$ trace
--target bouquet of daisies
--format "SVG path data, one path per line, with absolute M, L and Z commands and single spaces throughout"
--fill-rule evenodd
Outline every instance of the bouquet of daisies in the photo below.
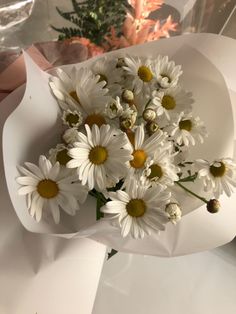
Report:
M 170 220 L 174 225 L 180 220 L 184 210 L 182 202 L 183 192 L 186 197 L 190 195 L 205 203 L 209 212 L 217 212 L 220 206 L 218 199 L 223 192 L 230 196 L 236 184 L 236 165 L 231 158 L 222 158 L 208 161 L 204 159 L 190 160 L 189 155 L 192 146 L 201 145 L 208 133 L 200 117 L 194 115 L 192 106 L 194 102 L 193 96 L 180 85 L 179 79 L 182 74 L 181 66 L 177 65 L 166 56 L 157 55 L 151 58 L 126 55 L 120 58 L 106 57 L 97 59 L 85 67 L 74 67 L 67 73 L 60 68 L 56 70 L 57 76 L 51 76 L 49 80 L 51 91 L 58 103 L 63 130 L 60 143 L 50 149 L 46 155 L 40 155 L 38 165 L 28 162 L 18 168 L 21 175 L 16 180 L 21 186 L 17 192 L 26 197 L 29 213 L 37 222 L 51 214 L 56 225 L 60 222 L 60 210 L 64 211 L 69 215 L 75 215 L 89 195 L 96 199 L 97 207 L 97 220 L 101 218 L 110 222 L 115 228 L 119 228 L 123 237 L 131 236 L 136 239 L 164 230 L 166 225 Z

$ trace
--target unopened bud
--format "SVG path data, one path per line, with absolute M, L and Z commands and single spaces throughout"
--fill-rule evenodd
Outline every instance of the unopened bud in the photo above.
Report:
M 175 224 L 180 220 L 182 216 L 182 212 L 178 204 L 176 203 L 169 203 L 168 205 L 167 203 L 165 210 L 169 217 L 169 220 L 174 224 Z
M 121 68 L 126 65 L 124 58 L 118 58 L 116 66 L 117 68 Z
M 220 207 L 220 202 L 216 199 L 212 199 L 208 201 L 206 206 L 208 211 L 208 212 L 213 213 L 217 213 L 219 211 Z
M 145 127 L 149 136 L 150 136 L 156 132 L 159 128 L 158 124 L 155 122 L 151 121 L 147 123 Z
M 122 100 L 125 102 L 129 104 L 133 104 L 134 102 L 134 95 L 132 91 L 130 90 L 124 90 L 122 94 Z
M 152 109 L 148 108 L 144 110 L 143 115 L 143 119 L 146 121 L 151 121 L 155 120 L 156 116 L 156 112 Z

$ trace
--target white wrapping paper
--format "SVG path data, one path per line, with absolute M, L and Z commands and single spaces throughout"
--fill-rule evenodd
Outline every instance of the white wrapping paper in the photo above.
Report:
M 38 156 L 47 152 L 49 148 L 58 143 L 61 130 L 61 124 L 58 112 L 58 105 L 51 93 L 48 83 L 49 75 L 41 71 L 25 53 L 25 59 L 27 71 L 27 83 L 25 95 L 19 106 L 11 115 L 5 123 L 3 134 L 3 150 L 6 179 L 10 196 L 17 215 L 26 229 L 33 232 L 51 234 L 67 238 L 89 236 L 96 240 L 119 250 L 162 256 L 181 255 L 217 246 L 219 241 L 223 242 L 230 237 L 235 227 L 231 229 L 226 221 L 228 215 L 224 211 L 214 216 L 208 213 L 199 201 L 188 195 L 180 189 L 176 188 L 176 192 L 180 195 L 179 200 L 185 216 L 181 222 L 176 226 L 168 224 L 165 232 L 147 237 L 143 240 L 135 240 L 130 237 L 123 239 L 120 235 L 120 230 L 110 225 L 110 221 L 103 220 L 98 222 L 95 221 L 95 204 L 94 199 L 90 198 L 74 218 L 63 214 L 60 225 L 55 225 L 50 218 L 39 223 L 35 222 L 27 212 L 25 199 L 17 194 L 18 185 L 14 179 L 19 175 L 16 166 L 26 161 L 37 162 Z M 198 51 L 185 44 L 179 46 L 177 40 L 173 38 L 142 45 L 121 50 L 109 53 L 108 57 L 122 56 L 129 54 L 154 57 L 158 54 L 166 54 L 178 64 L 182 65 L 184 73 L 181 80 L 184 88 L 192 92 L 195 100 L 194 111 L 206 124 L 209 134 L 203 145 L 198 145 L 191 150 L 190 159 L 203 158 L 211 160 L 219 157 L 232 157 L 234 145 L 234 124 L 229 93 L 223 77 L 216 67 Z M 78 67 L 91 65 L 92 59 L 77 65 Z M 194 190 L 200 193 L 200 186 L 188 184 Z M 222 206 L 232 203 L 232 199 L 226 200 L 222 199 Z M 193 220 L 187 216 L 192 211 Z M 201 213 L 199 218 L 193 210 Z M 219 128 L 223 120 L 225 127 Z M 65 66 L 67 70 L 72 66 Z M 207 233 L 209 241 L 205 239 Z M 194 242 L 195 237 L 199 240 Z

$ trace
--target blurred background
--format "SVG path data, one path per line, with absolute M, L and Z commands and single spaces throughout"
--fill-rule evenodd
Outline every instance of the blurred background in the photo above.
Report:
M 53 25 L 59 27 L 69 27 L 73 24 L 63 18 L 57 13 L 56 6 L 62 11 L 70 11 L 72 8 L 72 0 L 21 0 L 17 1 L 11 0 L 0 0 L 0 50 L 24 48 L 34 42 L 42 42 L 58 39 L 58 33 L 50 27 Z M 162 6 L 157 10 L 151 13 L 151 18 L 160 20 L 160 24 L 170 15 L 175 23 L 177 23 L 176 31 L 169 33 L 173 36 L 183 33 L 198 32 L 206 32 L 222 34 L 236 39 L 236 0 L 165 0 Z

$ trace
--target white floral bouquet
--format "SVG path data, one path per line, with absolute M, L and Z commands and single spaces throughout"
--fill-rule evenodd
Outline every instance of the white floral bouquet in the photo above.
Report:
M 196 209 L 203 201 L 209 213 L 217 213 L 220 207 L 219 198 L 223 193 L 231 197 L 232 187 L 236 187 L 236 165 L 232 158 L 221 156 L 208 160 L 209 155 L 200 149 L 207 137 L 208 133 L 200 116 L 196 114 L 194 96 L 191 91 L 186 91 L 181 79 L 184 75 L 182 67 L 168 57 L 156 53 L 140 55 L 123 50 L 93 59 L 86 63 L 68 67 L 56 69 L 53 75 L 47 75 L 48 94 L 59 107 L 56 115 L 57 127 L 50 135 L 50 139 L 40 137 L 38 145 L 45 140 L 50 146 L 39 154 L 37 163 L 27 162 L 16 165 L 18 173 L 16 180 L 19 195 L 25 196 L 28 210 L 27 215 L 39 223 L 66 225 L 72 224 L 73 228 L 62 232 L 67 234 L 85 232 L 89 229 L 87 220 L 73 225 L 73 218 L 78 216 L 79 212 L 84 211 L 84 215 L 93 216 L 93 228 L 98 220 L 106 223 L 117 236 L 117 230 L 122 238 L 137 240 L 150 237 L 155 237 L 165 232 L 165 228 L 171 221 L 175 226 L 180 221 L 182 216 Z M 68 216 L 73 217 L 68 224 Z M 93 213 L 96 206 L 96 219 Z

